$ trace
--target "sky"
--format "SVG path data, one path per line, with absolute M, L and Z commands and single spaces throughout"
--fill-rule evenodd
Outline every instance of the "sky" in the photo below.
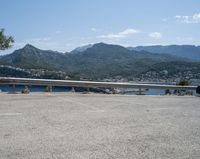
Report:
M 13 50 L 21 48 L 28 43 L 45 50 L 53 50 L 63 52 L 70 51 L 79 46 L 101 42 L 112 44 L 117 44 L 125 46 L 152 45 L 186 44 L 200 45 L 200 1 L 196 0 L 114 0 L 0 0 L 0 28 L 5 28 L 5 34 L 14 36 L 15 42 L 12 48 L 5 51 L 0 51 L 4 54 L 11 53 Z

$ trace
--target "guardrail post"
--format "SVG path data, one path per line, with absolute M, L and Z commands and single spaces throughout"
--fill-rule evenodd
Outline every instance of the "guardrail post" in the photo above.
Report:
M 74 86 L 73 88 L 72 86 L 71 92 L 75 92 Z
M 142 90 L 143 89 L 139 88 L 138 93 L 138 95 L 142 95 Z
M 52 86 L 51 85 L 47 85 L 45 89 L 46 92 L 52 92 Z
M 13 89 L 13 93 L 17 92 L 16 91 L 16 87 L 14 83 L 12 87 Z

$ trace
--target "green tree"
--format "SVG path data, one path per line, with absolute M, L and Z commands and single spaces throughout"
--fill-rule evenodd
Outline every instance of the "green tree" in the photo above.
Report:
M 179 85 L 184 86 L 188 86 L 189 85 L 189 81 L 187 80 L 180 80 L 178 84 Z
M 13 42 L 14 42 L 14 40 L 12 36 L 6 36 L 4 33 L 4 29 L 0 29 L 0 50 L 4 50 L 10 48 L 11 47 Z

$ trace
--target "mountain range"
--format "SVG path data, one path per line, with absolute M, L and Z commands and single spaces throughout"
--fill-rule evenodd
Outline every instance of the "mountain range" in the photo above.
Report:
M 180 49 L 178 49 L 177 53 L 167 51 L 163 53 L 154 47 L 153 48 L 157 51 L 147 50 L 152 47 L 144 47 L 126 48 L 122 46 L 118 45 L 111 45 L 103 43 L 96 43 L 98 44 L 89 45 L 82 47 L 80 47 L 68 53 L 62 53 L 54 51 L 48 50 L 42 50 L 35 47 L 29 44 L 21 49 L 15 51 L 11 54 L 5 55 L 0 58 L 0 65 L 10 66 L 17 67 L 29 70 L 32 69 L 40 70 L 40 69 L 60 72 L 61 71 L 66 73 L 70 77 L 78 79 L 82 78 L 87 79 L 97 79 L 114 78 L 118 77 L 127 78 L 140 76 L 143 73 L 147 72 L 151 70 L 162 68 L 164 71 L 165 65 L 169 72 L 178 68 L 180 68 L 185 65 L 191 69 L 194 67 L 200 69 L 200 62 L 193 62 L 194 56 L 190 59 L 188 54 L 186 57 L 186 51 L 180 56 Z M 198 47 L 195 49 L 191 46 L 190 55 L 192 50 L 195 50 L 195 55 L 196 57 L 200 56 L 196 51 Z M 182 46 L 176 46 L 180 48 Z M 198 61 L 198 58 L 194 59 Z M 156 46 L 161 48 L 161 46 Z
M 169 45 L 165 46 L 159 45 L 156 45 L 152 46 L 142 46 L 132 47 L 128 47 L 129 50 L 141 51 L 145 51 L 153 53 L 163 54 L 163 53 L 177 56 L 194 60 L 200 61 L 200 46 L 190 45 Z

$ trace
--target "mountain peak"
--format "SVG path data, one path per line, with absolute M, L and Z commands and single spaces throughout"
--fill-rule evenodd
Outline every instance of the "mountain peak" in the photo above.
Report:
M 82 52 L 88 49 L 89 47 L 90 49 L 93 45 L 94 44 L 89 44 L 84 46 L 78 47 L 75 49 L 71 51 L 71 53 L 75 53 Z
M 97 47 L 101 46 L 99 47 L 106 46 L 114 46 L 114 45 L 101 42 L 97 43 L 93 45 L 94 47 L 99 46 Z
M 92 46 L 97 47 L 106 47 L 111 48 L 116 47 L 126 49 L 126 48 L 120 45 L 114 44 L 109 44 L 102 42 L 98 43 L 97 43 Z
M 34 46 L 30 44 L 26 44 L 24 47 L 24 49 L 36 49 L 36 47 L 34 47 Z
M 108 45 L 110 44 L 102 43 L 104 42 L 100 42 L 93 45 Z

